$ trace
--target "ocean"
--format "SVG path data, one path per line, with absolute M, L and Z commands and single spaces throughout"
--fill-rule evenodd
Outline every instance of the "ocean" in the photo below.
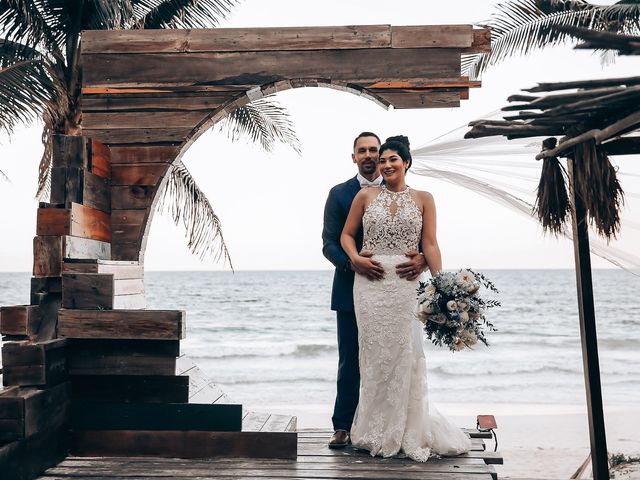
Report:
M 246 405 L 333 405 L 337 360 L 335 313 L 329 310 L 332 271 L 241 271 L 237 272 L 146 272 L 147 307 L 151 309 L 181 309 L 187 312 L 187 337 L 182 343 L 182 351 L 189 356 L 233 399 Z M 499 288 L 502 307 L 490 311 L 492 321 L 500 331 L 488 333 L 490 347 L 479 345 L 472 350 L 453 353 L 425 342 L 427 354 L 430 396 L 436 404 L 471 403 L 582 405 L 585 399 L 574 271 L 569 270 L 489 270 L 484 272 Z M 640 278 L 620 270 L 595 270 L 594 285 L 604 403 L 608 406 L 640 405 Z M 29 273 L 0 273 L 0 306 L 28 303 Z

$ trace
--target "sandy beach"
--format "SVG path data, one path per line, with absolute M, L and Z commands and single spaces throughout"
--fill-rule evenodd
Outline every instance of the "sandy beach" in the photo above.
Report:
M 505 464 L 496 466 L 500 478 L 568 479 L 582 463 L 589 453 L 588 423 L 585 406 L 576 405 L 488 404 L 451 404 L 435 406 L 461 427 L 475 427 L 475 415 L 480 414 L 493 414 L 497 418 L 499 450 L 503 455 Z M 609 452 L 635 456 L 640 455 L 640 407 L 630 406 L 611 406 L 605 410 L 608 447 Z M 319 428 L 330 428 L 331 405 L 288 405 L 277 404 L 273 405 L 247 406 L 247 410 L 298 415 L 298 429 Z M 493 440 L 487 440 L 487 449 L 493 449 Z

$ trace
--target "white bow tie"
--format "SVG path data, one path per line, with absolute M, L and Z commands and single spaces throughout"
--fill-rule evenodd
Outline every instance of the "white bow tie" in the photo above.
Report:
M 373 181 L 370 181 L 365 178 L 359 178 L 360 186 L 361 188 L 365 188 L 375 186 L 380 186 L 382 182 L 382 177 L 380 176 Z

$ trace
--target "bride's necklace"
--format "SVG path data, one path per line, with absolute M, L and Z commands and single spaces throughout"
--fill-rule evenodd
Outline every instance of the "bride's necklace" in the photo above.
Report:
M 405 193 L 409 191 L 409 186 L 405 185 L 404 189 L 397 191 L 390 190 L 387 186 L 383 184 L 382 186 L 385 192 L 386 191 L 389 195 L 393 196 L 397 196 Z

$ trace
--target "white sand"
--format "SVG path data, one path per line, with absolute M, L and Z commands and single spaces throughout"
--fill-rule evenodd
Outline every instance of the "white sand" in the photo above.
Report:
M 499 449 L 504 458 L 504 465 L 496 466 L 500 478 L 568 479 L 589 454 L 588 423 L 585 406 L 510 404 L 453 404 L 449 405 L 437 405 L 440 411 L 448 415 L 454 422 L 462 427 L 475 427 L 476 414 L 494 414 L 497 420 Z M 605 407 L 608 449 L 610 453 L 621 453 L 634 456 L 640 455 L 640 406 Z M 298 415 L 298 429 L 317 428 L 331 429 L 331 405 L 272 405 L 256 407 L 246 406 L 248 410 Z M 487 440 L 487 449 L 493 449 L 493 440 Z M 626 478 L 638 478 L 634 475 Z

